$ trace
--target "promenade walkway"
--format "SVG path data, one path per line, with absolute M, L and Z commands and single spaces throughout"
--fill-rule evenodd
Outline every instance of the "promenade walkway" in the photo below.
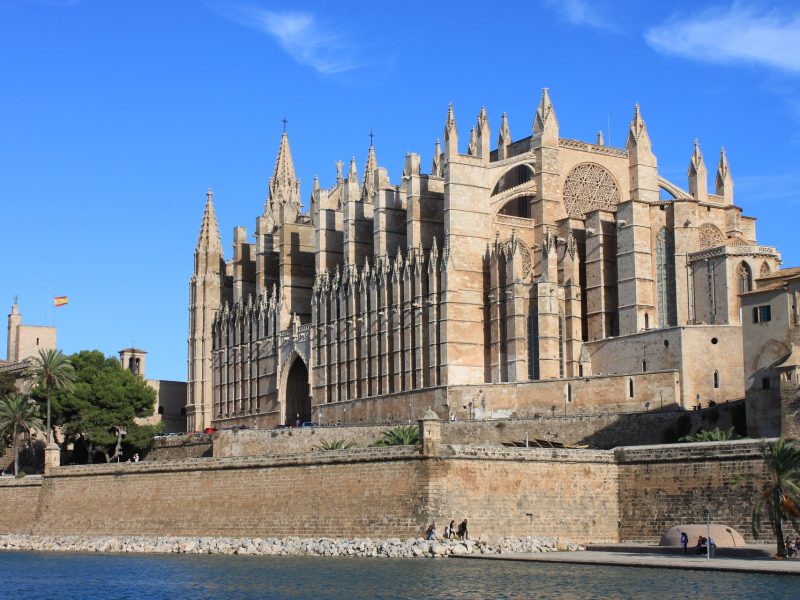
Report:
M 704 556 L 615 551 L 577 551 L 575 552 L 557 552 L 522 554 L 484 555 L 472 555 L 454 556 L 453 558 L 521 561 L 526 562 L 559 563 L 631 567 L 724 571 L 734 572 L 771 574 L 800 575 L 800 560 L 794 559 L 780 560 L 762 557 L 717 557 L 707 561 Z

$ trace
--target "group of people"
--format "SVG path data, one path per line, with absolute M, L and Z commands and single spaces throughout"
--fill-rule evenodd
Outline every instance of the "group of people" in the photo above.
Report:
M 468 540 L 468 519 L 466 518 L 456 527 L 455 520 L 451 520 L 449 524 L 444 529 L 444 534 L 442 539 L 447 540 L 451 539 Z M 425 540 L 438 540 L 438 533 L 436 527 L 436 523 L 432 522 L 425 532 Z
M 715 548 L 715 543 L 713 539 L 700 535 L 696 545 L 694 548 L 697 554 L 705 554 L 709 548 L 709 544 L 712 549 Z M 680 541 L 684 554 L 688 554 L 688 546 L 689 540 L 687 532 L 681 532 Z
M 790 536 L 786 536 L 785 541 L 786 557 L 791 558 L 798 558 L 798 552 L 800 549 L 800 536 L 796 537 L 793 543 Z

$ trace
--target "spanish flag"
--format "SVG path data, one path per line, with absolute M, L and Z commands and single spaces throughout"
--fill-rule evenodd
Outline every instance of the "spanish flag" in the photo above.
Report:
M 68 304 L 68 297 L 66 296 L 56 296 L 58 297 L 54 297 L 54 306 L 56 307 L 60 307 L 65 305 Z

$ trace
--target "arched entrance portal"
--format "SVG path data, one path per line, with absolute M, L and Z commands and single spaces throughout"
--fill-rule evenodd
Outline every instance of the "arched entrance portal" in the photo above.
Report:
M 296 357 L 289 371 L 286 382 L 285 401 L 285 423 L 294 425 L 298 419 L 302 422 L 307 422 L 311 421 L 311 399 L 309 395 L 309 376 L 307 367 L 299 357 Z

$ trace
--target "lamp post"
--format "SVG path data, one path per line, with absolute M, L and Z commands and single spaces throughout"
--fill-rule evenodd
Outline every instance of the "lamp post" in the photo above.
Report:
M 706 543 L 707 549 L 706 556 L 708 562 L 710 559 L 710 549 L 711 545 L 710 528 L 710 511 L 708 508 L 704 508 L 704 513 L 706 517 L 707 525 L 707 530 Z

